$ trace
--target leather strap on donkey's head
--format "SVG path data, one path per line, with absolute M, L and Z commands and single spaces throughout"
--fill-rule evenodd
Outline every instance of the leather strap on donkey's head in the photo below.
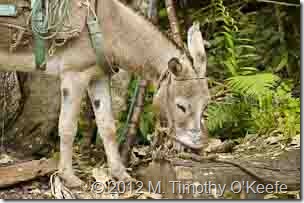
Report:
M 198 23 L 194 23 L 188 32 L 188 48 L 192 60 L 185 54 L 178 58 L 171 59 L 168 63 L 168 69 L 162 73 L 159 82 L 159 88 L 154 100 L 154 104 L 159 111 L 164 114 L 168 121 L 170 132 L 175 140 L 183 145 L 192 149 L 201 149 L 207 142 L 207 132 L 204 120 L 202 117 L 203 112 L 206 108 L 209 97 L 208 86 L 206 72 L 207 59 L 204 46 L 204 41 L 200 32 Z

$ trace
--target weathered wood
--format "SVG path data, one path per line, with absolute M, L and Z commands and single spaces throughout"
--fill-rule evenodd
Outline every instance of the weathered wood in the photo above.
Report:
M 2 188 L 14 185 L 18 183 L 34 179 L 38 177 L 46 175 L 53 172 L 57 169 L 57 161 L 53 159 L 42 159 L 40 160 L 35 160 L 5 167 L 0 167 L 0 188 Z
M 175 1 L 173 0 L 166 0 L 165 3 L 166 3 L 166 7 L 170 24 L 171 29 L 174 41 L 181 47 L 183 47 L 183 41 L 181 35 L 179 24 L 179 23 L 176 12 L 175 7 Z
M 246 191 L 247 183 L 250 184 L 256 181 L 253 187 L 254 189 L 257 184 L 268 185 L 275 185 L 276 182 L 281 185 L 286 183 L 288 191 L 293 191 L 300 190 L 300 150 L 295 150 L 291 151 L 285 152 L 275 160 L 264 159 L 244 160 L 218 159 L 220 160 L 213 159 L 207 160 L 201 159 L 200 162 L 188 160 L 182 160 L 178 162 L 173 162 L 171 163 L 163 161 L 164 162 L 150 164 L 148 167 L 144 166 L 139 168 L 137 178 L 142 181 L 147 185 L 152 181 L 154 186 L 160 181 L 162 182 L 162 191 L 166 193 L 163 197 L 172 198 L 178 198 L 179 195 L 183 198 L 215 198 L 212 193 L 205 192 L 201 194 L 180 194 L 174 193 L 172 190 L 172 184 L 169 183 L 166 177 L 172 177 L 169 181 L 181 181 L 184 183 L 196 183 L 205 184 L 203 183 L 226 185 L 226 189 L 225 192 L 231 192 L 231 186 L 234 181 L 243 182 L 246 184 L 242 188 L 245 192 L 245 198 L 256 199 L 263 198 L 265 194 L 261 194 L 255 193 L 251 190 Z M 216 197 L 220 199 L 225 197 Z

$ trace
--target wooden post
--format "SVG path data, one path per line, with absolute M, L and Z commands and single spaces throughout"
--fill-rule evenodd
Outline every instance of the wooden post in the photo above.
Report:
M 171 29 L 173 36 L 174 41 L 181 47 L 183 47 L 183 42 L 181 37 L 180 26 L 179 28 L 179 23 L 176 12 L 175 8 L 175 4 L 174 0 L 166 0 L 165 3 L 166 3 L 166 7 L 170 24 Z

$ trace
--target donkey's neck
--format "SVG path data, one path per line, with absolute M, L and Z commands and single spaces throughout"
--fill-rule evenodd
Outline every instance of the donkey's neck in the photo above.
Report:
M 147 20 L 117 0 L 96 0 L 98 6 L 97 10 L 104 39 L 104 49 L 107 59 L 127 70 L 136 72 L 151 80 L 156 79 L 161 73 L 167 69 L 167 64 L 170 59 L 174 57 L 178 58 L 182 53 L 180 49 Z M 67 47 L 47 62 L 47 69 L 46 73 L 58 75 L 61 68 L 64 68 L 64 64 L 67 64 L 76 70 L 78 66 L 87 66 L 95 61 L 95 55 L 90 43 L 88 34 L 84 32 L 81 39 L 76 40 L 68 47 L 69 51 L 67 51 Z M 0 49 L 0 70 L 13 71 L 18 70 L 28 72 L 36 71 L 34 61 L 33 51 L 29 50 L 14 54 L 9 53 L 5 50 Z
M 117 0 L 103 0 L 98 2 L 98 7 L 97 11 L 100 21 L 102 32 L 104 36 L 105 50 L 107 57 L 117 63 L 120 67 L 128 70 L 137 72 L 143 75 L 148 79 L 151 79 L 156 77 L 162 72 L 167 69 L 167 62 L 173 57 L 179 57 L 182 53 L 180 49 L 163 34 L 150 22 Z

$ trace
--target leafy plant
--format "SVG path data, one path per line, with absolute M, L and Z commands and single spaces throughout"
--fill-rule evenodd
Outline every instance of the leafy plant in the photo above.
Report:
M 210 30 L 210 26 L 214 31 L 209 40 L 212 46 L 208 51 L 208 68 L 210 76 L 211 90 L 216 96 L 217 92 L 223 91 L 227 92 L 222 98 L 211 101 L 208 110 L 208 129 L 212 135 L 223 137 L 232 137 L 236 133 L 242 136 L 249 132 L 250 133 L 269 134 L 278 133 L 288 137 L 293 136 L 300 133 L 300 106 L 299 99 L 292 97 L 293 84 L 297 84 L 298 76 L 293 76 L 291 69 L 298 66 L 299 58 L 299 48 L 296 52 L 288 44 L 290 33 L 284 29 L 284 23 L 285 19 L 288 15 L 285 10 L 277 7 L 260 7 L 253 5 L 253 1 L 249 1 L 238 4 L 233 1 L 212 0 L 211 5 L 199 16 L 196 14 L 195 18 L 201 19 L 205 30 Z M 244 7 L 253 7 L 255 6 L 259 9 L 244 12 Z M 296 27 L 291 33 L 296 36 Z M 288 87 L 287 80 L 291 83 Z M 224 2 L 229 2 L 225 6 Z M 213 19 L 207 21 L 203 19 Z M 299 69 L 295 72 L 299 73 Z

